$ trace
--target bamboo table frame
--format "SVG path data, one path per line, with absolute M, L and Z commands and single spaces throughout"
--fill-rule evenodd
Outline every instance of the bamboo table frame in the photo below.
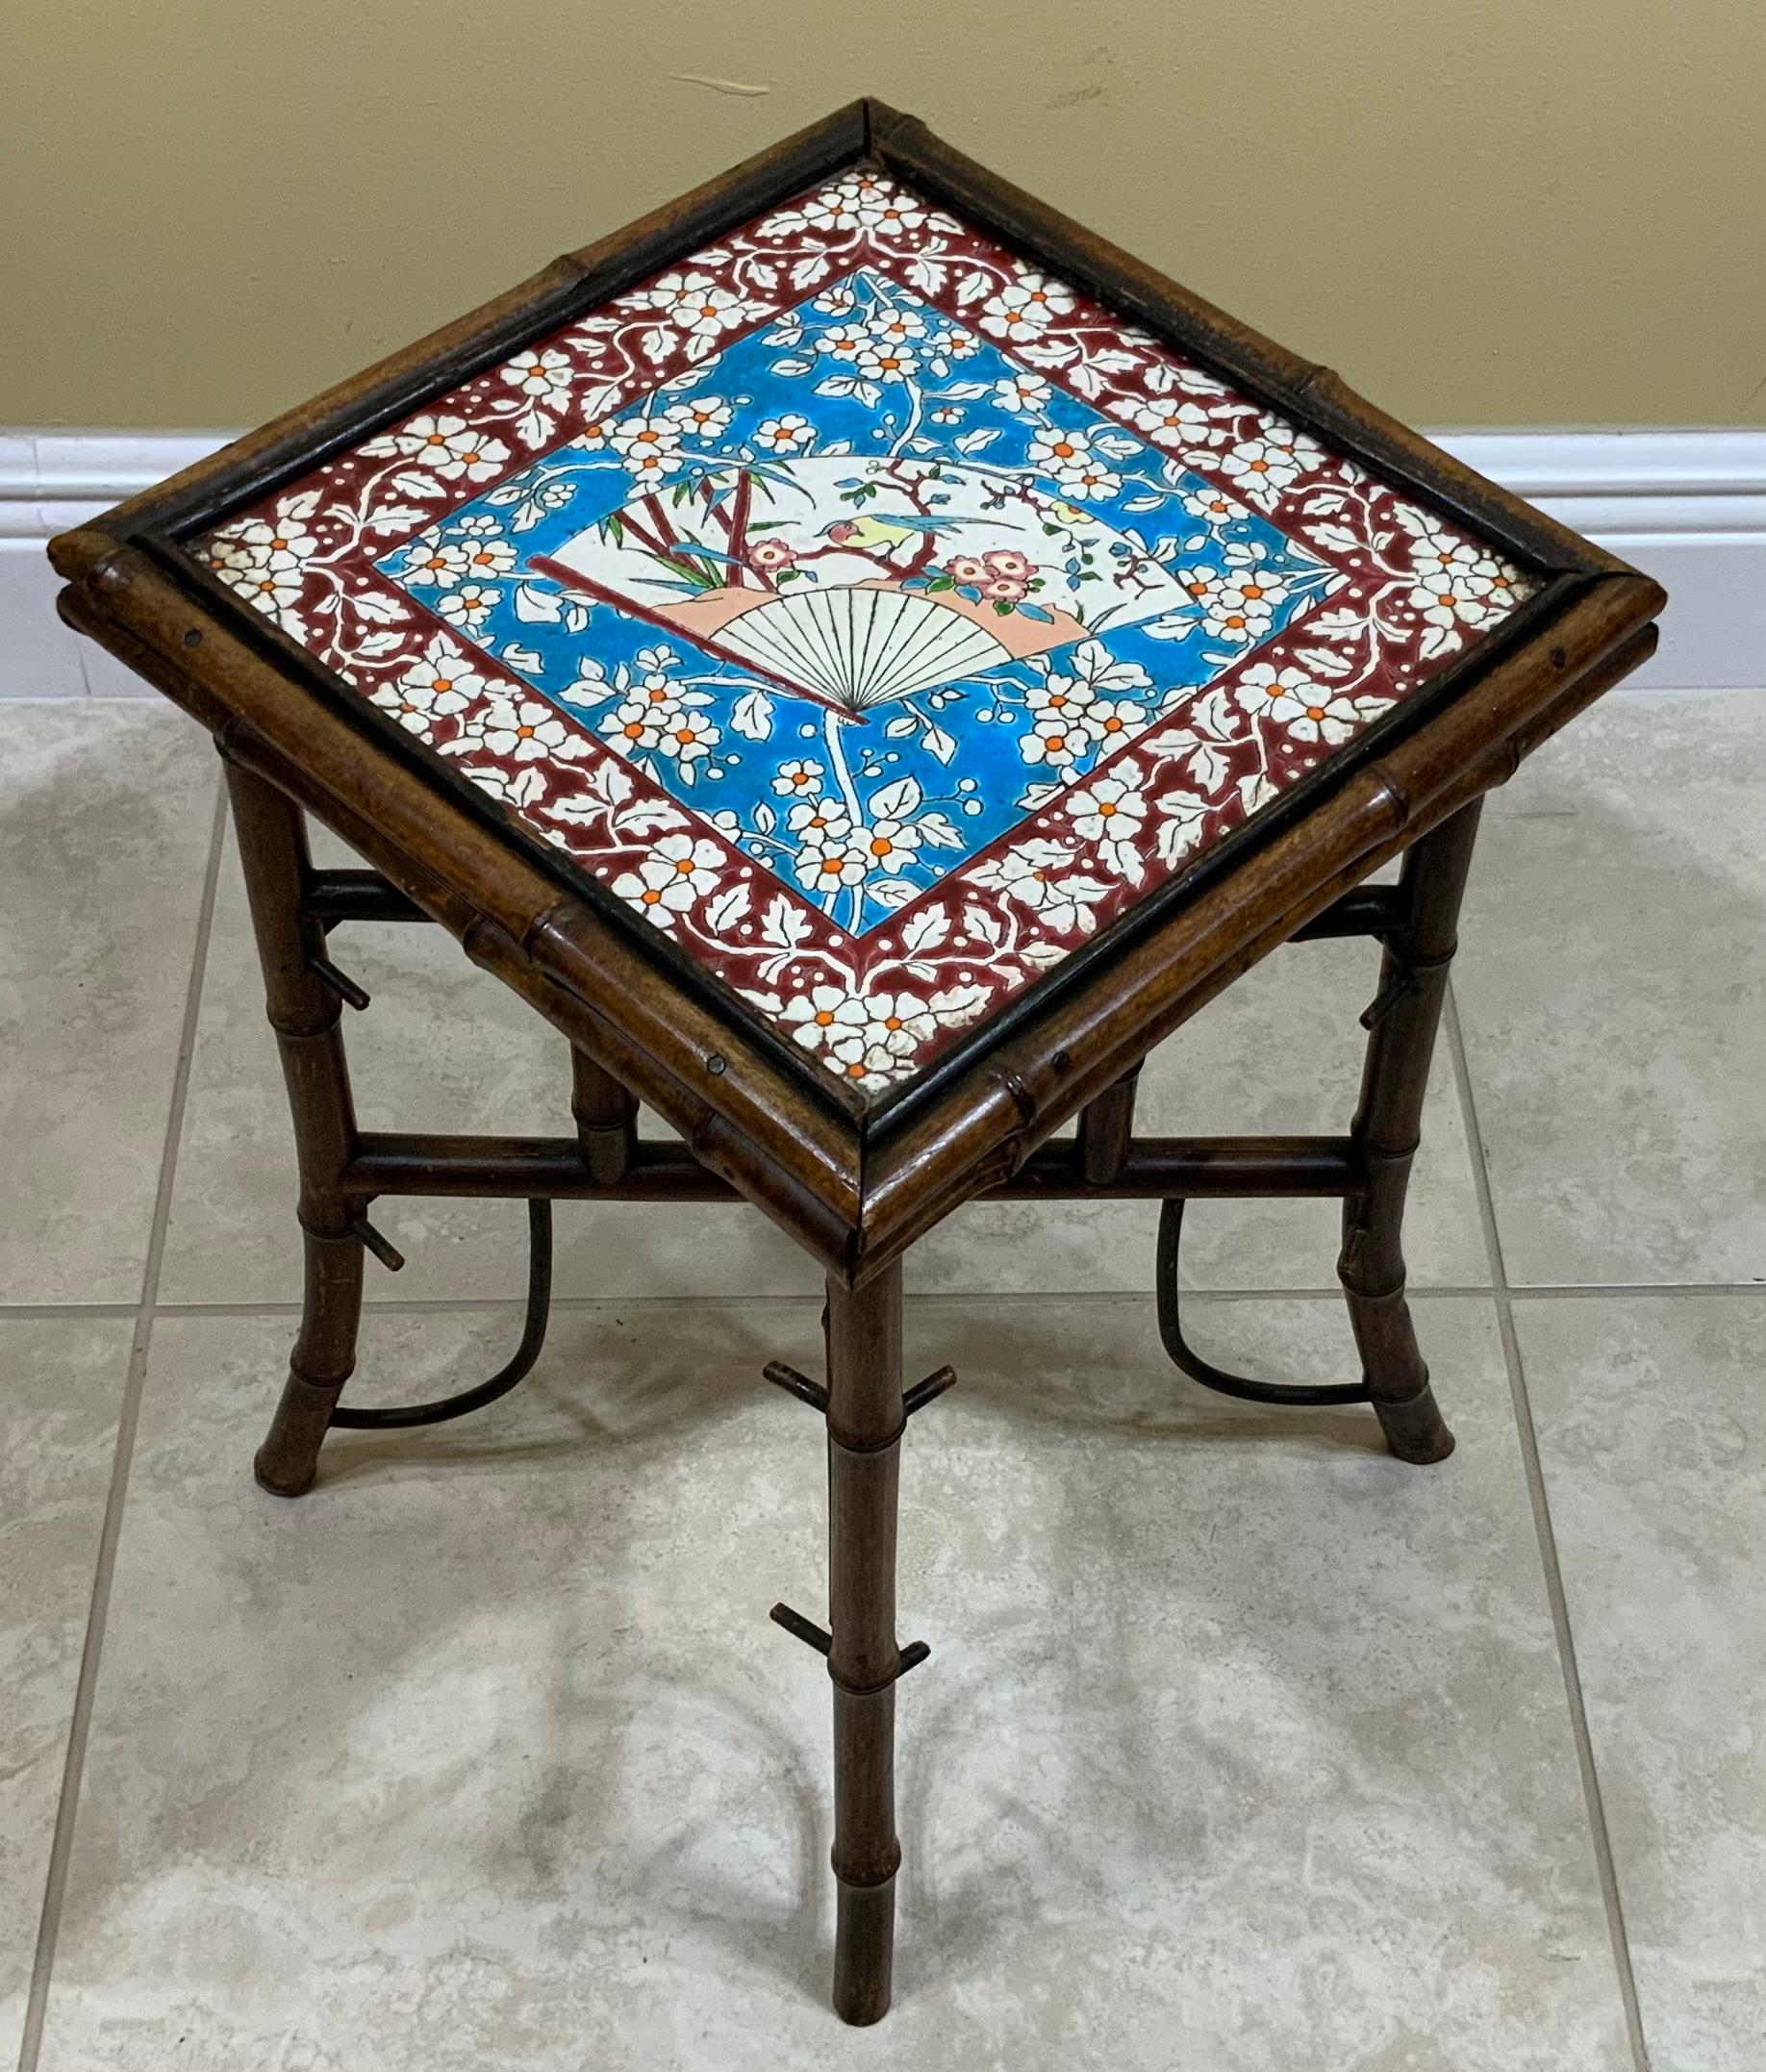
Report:
M 904 1391 L 900 1368 L 901 1257 L 914 1241 L 971 1198 L 1160 1201 L 1156 1270 L 1161 1335 L 1176 1365 L 1205 1386 L 1272 1403 L 1368 1402 L 1399 1459 L 1431 1463 L 1452 1448 L 1406 1309 L 1400 1226 L 1481 795 L 1651 651 L 1663 594 L 1650 580 L 1474 475 L 1355 396 L 1326 370 L 1298 360 L 968 161 L 910 118 L 861 101 L 53 544 L 64 615 L 210 728 L 222 754 L 295 1131 L 306 1275 L 304 1310 L 287 1385 L 255 1467 L 264 1488 L 292 1498 L 310 1486 L 332 1427 L 432 1422 L 488 1402 L 527 1372 L 545 1330 L 551 1200 L 707 1201 L 739 1196 L 760 1206 L 820 1262 L 827 1282 L 825 1385 L 776 1364 L 768 1376 L 823 1414 L 829 1447 L 829 1629 L 778 1605 L 772 1617 L 827 1658 L 835 1724 L 836 2009 L 849 2022 L 875 2021 L 890 2005 L 896 1842 L 893 1778 L 895 1681 L 928 1652 L 896 1634 L 897 1450 L 907 1419 L 955 1378 L 945 1369 Z M 881 168 L 1039 262 L 1356 461 L 1494 542 L 1534 577 L 1534 595 L 1427 680 L 1399 724 L 1377 727 L 1163 889 L 880 1109 L 816 1083 L 719 990 L 693 984 L 549 848 L 487 801 L 442 783 L 309 652 L 240 603 L 187 549 L 195 534 L 784 197 L 861 164 Z M 358 920 L 438 922 L 572 1043 L 574 1137 L 505 1139 L 361 1131 L 352 1111 L 340 1012 L 367 1000 L 328 956 L 330 931 Z M 1284 941 L 1371 936 L 1383 948 L 1359 1104 L 1346 1135 L 1280 1138 L 1148 1138 L 1133 1131 L 1135 1074 L 1148 1049 Z M 502 1374 L 443 1402 L 371 1413 L 339 1402 L 354 1362 L 366 1251 L 400 1263 L 366 1217 L 377 1196 L 511 1196 L 530 1202 L 533 1249 L 526 1330 Z M 1343 1201 L 1342 1280 L 1364 1370 L 1358 1382 L 1289 1389 L 1223 1373 L 1193 1352 L 1179 1327 L 1176 1252 L 1186 1199 L 1324 1197 Z M 341 834 L 373 868 L 315 870 L 306 847 L 307 813 Z M 641 1098 L 676 1129 L 680 1143 L 640 1142 L 634 1122 Z M 1396 885 L 1365 882 L 1401 854 Z

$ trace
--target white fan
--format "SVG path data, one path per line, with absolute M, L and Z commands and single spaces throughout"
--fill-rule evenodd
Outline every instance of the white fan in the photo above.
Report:
M 915 594 L 854 587 L 807 592 L 772 599 L 725 622 L 718 636 L 719 645 L 845 710 L 856 712 L 993 667 L 1011 653 L 997 637 L 952 609 Z

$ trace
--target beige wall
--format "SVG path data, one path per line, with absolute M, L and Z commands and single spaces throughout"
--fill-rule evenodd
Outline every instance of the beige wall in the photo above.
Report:
M 1432 423 L 1766 422 L 1766 5 L 1756 0 L 701 0 L 515 6 L 481 0 L 304 0 L 298 5 L 0 1 L 0 422 L 229 425 L 261 418 L 841 102 L 866 90 L 921 114 L 961 146 L 1347 378 L 1401 416 Z M 683 73 L 765 90 L 725 92 Z

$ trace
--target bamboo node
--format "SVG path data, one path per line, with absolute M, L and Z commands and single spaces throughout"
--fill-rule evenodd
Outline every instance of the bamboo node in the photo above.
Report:
M 862 1685 L 850 1683 L 836 1674 L 830 1665 L 830 1680 L 838 1690 L 848 1698 L 867 1698 L 876 1696 L 889 1689 L 911 1670 L 930 1657 L 930 1645 L 922 1641 L 916 1641 L 899 1650 L 894 1669 L 877 1682 Z

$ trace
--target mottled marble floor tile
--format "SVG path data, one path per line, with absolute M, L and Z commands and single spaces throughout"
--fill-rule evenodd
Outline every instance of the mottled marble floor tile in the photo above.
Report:
M 112 1467 L 116 1417 L 127 1376 L 133 1323 L 126 1319 L 0 1317 L 0 2063 L 13 2064 L 18 2051 Z
M 1529 761 L 1512 785 L 1492 798 L 1474 869 L 1454 981 L 1509 1279 L 1517 1283 L 1766 1281 L 1766 690 L 1717 694 L 1635 693 L 1610 698 Z
M 0 702 L 0 1051 L 7 1062 L 0 1100 L 0 1300 L 21 1303 L 138 1300 L 184 1017 L 218 770 L 205 737 L 182 716 L 161 705 L 82 701 Z
M 1766 1297 L 1703 1297 L 1525 1301 L 1516 1314 L 1653 2072 L 1756 2072 L 1766 2058 L 1766 1739 L 1759 1721 L 1766 1657 L 1760 1578 L 1766 1571 L 1766 1393 L 1761 1390 Z
M 822 1452 L 812 1417 L 756 1378 L 768 1354 L 815 1363 L 814 1303 L 644 1305 L 568 1312 L 530 1384 L 470 1424 L 416 1435 L 339 1435 L 315 1494 L 290 1505 L 257 1493 L 246 1472 L 284 1338 L 270 1319 L 167 1319 L 156 1335 L 48 2017 L 43 2072 L 278 2064 L 351 2072 L 903 2064 L 927 2072 L 1100 2065 L 1224 2072 L 1606 2072 L 1624 2060 L 1624 2030 L 1493 1317 L 1480 1301 L 1428 1303 L 1438 1375 L 1463 1442 L 1450 1464 L 1419 1472 L 1389 1459 L 1364 1411 L 1262 1414 L 1192 1392 L 1162 1363 L 1146 1300 L 919 1303 L 910 1314 L 910 1362 L 956 1361 L 963 1384 L 913 1427 L 904 1472 L 902 1631 L 935 1650 L 901 1691 L 902 1918 L 896 2011 L 881 2032 L 844 2031 L 825 2007 L 831 1916 L 826 1682 L 816 1660 L 765 1622 L 774 1598 L 822 1608 Z M 482 1366 L 506 1318 L 371 1315 L 370 1364 L 411 1393 Z M 1346 1357 L 1333 1303 L 1206 1304 L 1204 1321 L 1250 1358 L 1327 1373 Z
M 230 845 L 215 916 L 162 1290 L 168 1301 L 251 1302 L 299 1299 L 291 1140 L 238 870 Z M 504 986 L 476 970 L 439 929 L 361 925 L 334 937 L 338 956 L 374 997 L 369 1012 L 345 1022 L 358 1111 L 364 1127 L 569 1133 L 568 1046 Z M 1144 1074 L 1139 1125 L 1150 1134 L 1344 1131 L 1354 1107 L 1362 1046 L 1355 1020 L 1373 991 L 1375 956 L 1365 945 L 1298 945 L 1259 968 L 1154 1055 Z M 758 1212 L 741 1207 L 561 1204 L 557 1207 L 558 1292 L 582 1296 L 809 1295 L 820 1286 L 813 1265 Z M 966 1207 L 914 1250 L 907 1277 L 918 1293 L 1036 1293 L 1151 1287 L 1157 1204 L 1014 1204 Z M 411 1262 L 395 1281 L 371 1268 L 368 1300 L 514 1297 L 523 1284 L 525 1224 L 519 1203 L 408 1200 L 379 1202 L 374 1217 Z M 1330 1287 L 1338 1245 L 1336 1203 L 1209 1202 L 1193 1210 L 1184 1268 L 1193 1287 Z M 1476 1200 L 1457 1097 L 1444 1050 L 1436 1065 L 1408 1222 L 1413 1280 L 1417 1286 L 1482 1284 L 1486 1272 Z M 645 1133 L 666 1137 L 666 1125 L 646 1115 Z

